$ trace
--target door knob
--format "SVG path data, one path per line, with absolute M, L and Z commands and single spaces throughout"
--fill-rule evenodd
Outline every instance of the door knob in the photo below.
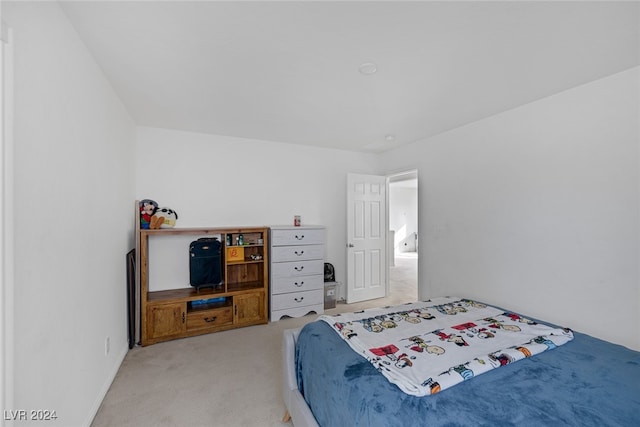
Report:
M 347 247 L 350 248 L 354 247 L 354 244 L 350 243 L 349 244 L 348 242 Z

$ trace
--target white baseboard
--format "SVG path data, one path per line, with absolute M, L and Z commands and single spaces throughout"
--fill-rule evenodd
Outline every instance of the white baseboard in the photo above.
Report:
M 105 382 L 100 390 L 92 407 L 87 416 L 86 420 L 82 425 L 86 427 L 90 427 L 96 415 L 120 368 L 129 350 L 128 343 L 125 343 L 124 347 L 121 351 L 116 360 L 117 362 L 114 366 L 112 370 L 106 378 Z

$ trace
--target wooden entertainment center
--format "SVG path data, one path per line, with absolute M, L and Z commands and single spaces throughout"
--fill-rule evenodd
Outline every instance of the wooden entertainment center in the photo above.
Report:
M 137 254 L 140 285 L 140 344 L 144 346 L 169 340 L 252 325 L 268 323 L 269 267 L 269 227 L 197 228 L 139 229 L 139 219 L 136 225 Z M 222 284 L 214 287 L 204 287 L 199 290 L 193 287 L 184 287 L 167 290 L 150 291 L 149 274 L 150 257 L 148 241 L 156 236 L 170 236 L 172 235 L 193 235 L 195 240 L 202 237 L 217 237 L 222 244 Z M 235 244 L 241 234 L 244 241 L 242 245 Z M 231 245 L 227 245 L 227 236 L 230 236 Z M 187 252 L 183 252 L 177 256 L 183 256 Z

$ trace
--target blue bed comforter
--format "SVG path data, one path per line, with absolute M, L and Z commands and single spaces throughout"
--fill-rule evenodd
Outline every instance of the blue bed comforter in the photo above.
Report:
M 640 426 L 640 353 L 574 331 L 574 340 L 557 349 L 537 355 L 477 377 L 434 395 L 417 397 L 406 394 L 392 384 L 365 359 L 353 351 L 326 322 L 317 321 L 305 325 L 298 338 L 296 352 L 296 367 L 299 388 L 321 427 L 364 426 L 370 427 L 449 426 L 557 426 L 563 425 L 582 426 Z

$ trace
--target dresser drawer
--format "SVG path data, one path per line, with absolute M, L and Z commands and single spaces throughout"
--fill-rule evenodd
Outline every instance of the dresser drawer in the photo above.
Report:
M 295 245 L 324 245 L 324 229 L 310 229 L 300 228 L 298 229 L 283 229 L 285 230 L 272 229 L 271 240 L 272 238 L 272 246 Z
M 200 310 L 187 313 L 187 330 L 205 329 L 218 327 L 219 326 L 228 325 L 233 323 L 233 311 L 231 306 L 208 310 Z
M 302 246 L 285 246 L 273 247 L 271 253 L 271 262 L 295 261 L 318 259 L 324 259 L 324 245 L 304 245 Z
M 317 290 L 314 290 L 284 294 L 273 295 L 271 300 L 272 310 L 279 310 L 318 304 L 323 304 L 323 292 L 322 288 Z
M 271 285 L 272 295 L 291 292 L 296 292 L 319 289 L 324 289 L 324 275 L 312 275 L 314 276 L 290 277 L 281 277 L 273 279 Z
M 309 261 L 302 261 L 288 262 L 272 263 L 271 270 L 272 278 L 285 277 L 295 277 L 324 274 L 324 264 L 323 260 L 311 260 Z

